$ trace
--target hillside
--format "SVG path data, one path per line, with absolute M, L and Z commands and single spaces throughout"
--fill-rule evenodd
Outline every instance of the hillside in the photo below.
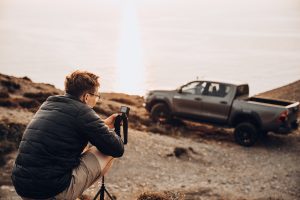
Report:
M 260 142 L 252 148 L 246 148 L 239 146 L 234 143 L 231 129 L 224 129 L 202 124 L 187 122 L 186 121 L 171 125 L 160 125 L 152 124 L 149 120 L 148 114 L 142 106 L 143 97 L 131 95 L 112 93 L 103 93 L 103 99 L 95 106 L 95 111 L 103 118 L 118 111 L 120 106 L 125 104 L 131 108 L 129 119 L 130 125 L 129 140 L 124 157 L 115 161 L 112 169 L 106 178 L 106 185 L 109 191 L 119 199 L 126 200 L 136 199 L 140 194 L 147 192 L 155 196 L 167 194 L 163 199 L 186 199 L 245 199 L 249 200 L 276 199 L 300 199 L 300 161 L 299 157 L 300 149 L 300 135 L 299 130 L 293 134 L 285 136 L 272 135 L 265 141 Z M 52 85 L 40 83 L 33 83 L 28 77 L 20 78 L 0 74 L 0 164 L 0 199 L 19 199 L 11 186 L 10 173 L 16 154 L 17 147 L 23 131 L 35 112 L 44 100 L 50 95 L 63 94 L 63 91 L 57 89 Z M 288 85 L 260 94 L 260 96 L 300 101 L 300 80 Z M 91 199 L 99 186 L 95 185 L 85 192 L 86 198 Z
M 259 94 L 258 96 L 273 98 L 279 99 L 283 99 L 295 101 L 300 101 L 300 80 L 296 81 L 287 85 L 275 89 Z

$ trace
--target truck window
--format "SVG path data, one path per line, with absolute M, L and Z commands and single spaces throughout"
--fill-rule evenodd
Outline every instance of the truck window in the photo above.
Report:
M 196 94 L 196 90 L 199 84 L 202 84 L 199 82 L 193 82 L 191 83 L 190 83 L 182 87 L 182 92 L 185 93 L 192 94 Z
M 245 95 L 249 95 L 249 86 L 247 85 L 241 85 L 237 87 L 236 97 L 244 96 Z
M 206 82 L 200 82 L 196 87 L 196 94 L 198 95 L 202 95 L 208 83 Z
M 207 83 L 207 84 L 202 94 L 207 96 L 224 97 L 229 93 L 231 87 L 228 85 L 220 83 Z

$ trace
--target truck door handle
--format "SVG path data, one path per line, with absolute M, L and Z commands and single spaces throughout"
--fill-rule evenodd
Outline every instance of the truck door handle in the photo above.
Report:
M 225 101 L 220 101 L 221 104 L 227 104 L 227 102 Z
M 202 99 L 198 97 L 197 97 L 195 98 L 194 99 L 194 100 L 199 101 L 203 100 Z

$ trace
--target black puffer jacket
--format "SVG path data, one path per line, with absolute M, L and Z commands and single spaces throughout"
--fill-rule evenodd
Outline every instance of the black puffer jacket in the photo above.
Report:
M 112 131 L 110 132 L 105 124 L 91 108 L 70 95 L 67 94 L 63 96 L 51 96 L 43 103 L 25 130 L 22 140 L 19 147 L 19 152 L 13 169 L 12 178 L 13 183 L 18 194 L 24 197 L 38 199 L 43 199 L 52 197 L 61 192 L 70 184 L 72 169 L 79 165 L 80 161 L 80 156 L 85 146 L 89 142 L 95 146 L 104 154 L 116 157 L 121 157 L 124 152 L 124 148 L 123 143 L 119 137 Z

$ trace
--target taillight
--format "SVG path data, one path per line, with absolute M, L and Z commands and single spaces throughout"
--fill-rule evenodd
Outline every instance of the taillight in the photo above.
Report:
M 278 121 L 281 122 L 285 122 L 288 118 L 288 110 L 286 110 L 282 112 L 279 116 Z

